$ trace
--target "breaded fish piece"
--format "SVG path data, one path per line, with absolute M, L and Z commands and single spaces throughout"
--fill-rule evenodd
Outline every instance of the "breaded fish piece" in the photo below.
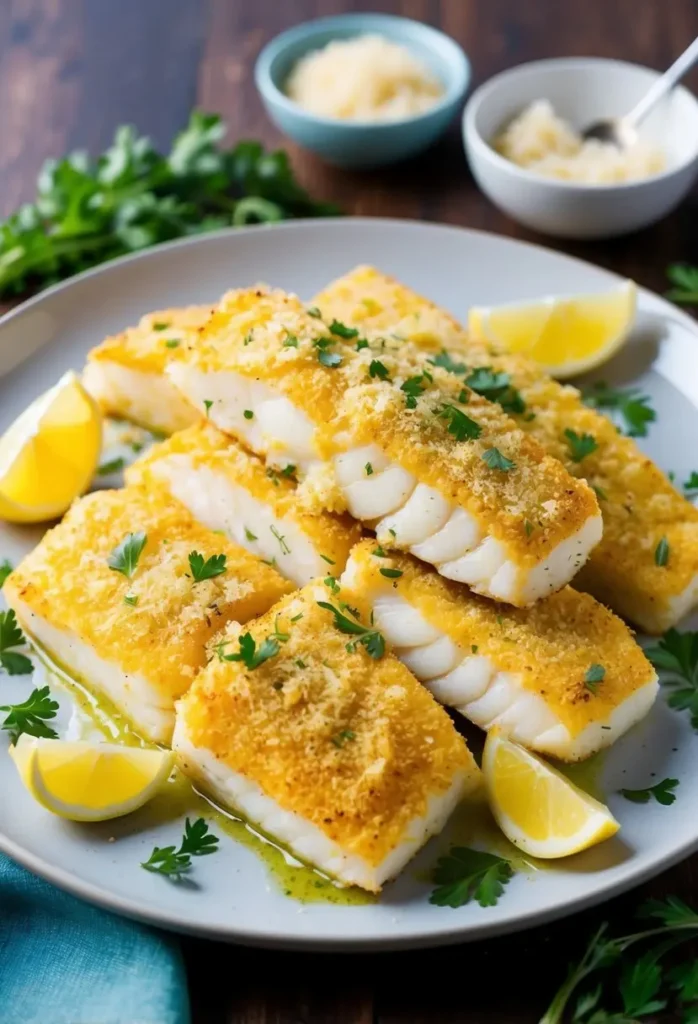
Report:
M 104 413 L 133 421 L 149 429 L 168 434 L 196 422 L 201 416 L 172 384 L 164 372 L 166 365 L 175 358 L 184 342 L 194 342 L 198 331 L 211 314 L 211 305 L 162 310 L 146 314 L 137 325 L 106 339 L 89 353 L 83 379 L 86 389 L 97 399 Z
M 296 296 L 252 290 L 228 293 L 196 341 L 167 372 L 193 403 L 207 408 L 212 421 L 277 466 L 293 463 L 303 480 L 302 497 L 328 510 L 348 510 L 354 517 L 374 527 L 383 544 L 411 551 L 446 575 L 500 601 L 524 606 L 564 585 L 573 576 L 601 535 L 601 519 L 595 495 L 585 482 L 576 480 L 512 423 L 500 407 L 487 401 L 442 369 L 426 363 L 422 350 L 406 343 L 356 339 L 339 324 L 326 325 L 303 309 Z
M 650 710 L 658 691 L 657 675 L 624 622 L 590 596 L 567 587 L 527 609 L 502 608 L 438 576 L 408 555 L 388 555 L 372 541 L 363 541 L 353 550 L 341 582 L 341 599 L 352 605 L 357 598 L 369 603 L 375 624 L 398 657 L 441 703 L 453 708 L 484 730 L 498 726 L 514 740 L 538 752 L 571 762 L 581 760 L 612 744 Z
M 126 471 L 126 483 L 140 483 L 146 487 L 164 485 L 202 523 L 213 530 L 222 531 L 234 542 L 274 565 L 283 576 L 300 586 L 319 576 L 339 575 L 345 566 L 350 549 L 361 537 L 361 527 L 348 517 L 328 513 L 310 514 L 296 495 L 295 467 L 291 464 L 283 470 L 266 468 L 263 462 L 210 423 L 202 421 L 152 448 Z
M 620 434 L 609 418 L 585 405 L 578 390 L 549 378 L 527 357 L 499 352 L 495 346 L 471 339 L 463 327 L 445 311 L 373 267 L 360 267 L 331 284 L 313 300 L 328 321 L 335 317 L 366 331 L 385 331 L 434 351 L 451 350 L 453 359 L 444 361 L 458 369 L 458 379 L 466 379 L 479 367 L 488 367 L 497 374 L 506 374 L 521 403 L 512 402 L 512 390 L 508 394 L 508 411 L 521 429 L 538 441 L 548 454 L 560 460 L 572 475 L 586 479 L 596 489 L 603 518 L 603 538 L 574 582 L 649 633 L 660 633 L 677 624 L 698 602 L 698 510 L 680 494 L 657 466 L 640 450 L 633 439 Z M 567 430 L 591 436 L 597 447 L 577 463 L 566 435 Z M 656 551 L 665 537 L 670 551 L 666 564 L 657 564 Z
M 336 629 L 333 614 L 317 603 L 327 601 L 328 590 L 314 582 L 278 604 L 242 634 L 230 626 L 209 663 L 179 703 L 173 743 L 181 768 L 208 792 L 307 864 L 342 882 L 376 892 L 412 858 L 429 837 L 439 832 L 460 799 L 479 784 L 480 774 L 470 752 L 446 714 L 406 668 L 388 652 L 374 660 L 361 644 L 346 646 L 352 638 Z
M 206 644 L 229 621 L 243 622 L 266 611 L 276 600 L 293 589 L 275 570 L 235 544 L 203 527 L 164 490 L 150 492 L 129 488 L 121 490 L 96 492 L 75 502 L 65 517 L 13 571 L 4 586 L 4 595 L 31 639 L 92 692 L 107 696 L 131 721 L 141 735 L 156 742 L 169 743 L 174 723 L 174 704 L 207 661 Z M 206 560 L 215 555 L 225 557 L 222 573 L 196 581 L 188 558 L 195 551 Z M 133 552 L 145 540 L 144 549 L 129 560 L 117 559 L 119 547 L 132 535 L 136 541 L 126 545 Z M 131 577 L 113 567 L 115 561 L 131 573 Z

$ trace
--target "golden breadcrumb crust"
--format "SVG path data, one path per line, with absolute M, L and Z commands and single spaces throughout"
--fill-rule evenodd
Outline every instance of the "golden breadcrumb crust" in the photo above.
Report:
M 260 459 L 248 452 L 237 442 L 217 429 L 213 424 L 204 421 L 177 433 L 164 442 L 154 446 L 125 472 L 127 483 L 141 483 L 149 487 L 151 481 L 160 482 L 157 465 L 173 457 L 185 456 L 194 467 L 204 466 L 222 475 L 233 484 L 243 487 L 258 501 L 270 507 L 274 515 L 280 519 L 293 521 L 311 541 L 316 550 L 328 559 L 328 572 L 339 573 L 346 562 L 350 549 L 361 537 L 361 526 L 347 516 L 339 516 L 328 513 L 309 514 L 297 496 L 297 483 L 272 469 L 267 469 Z
M 293 588 L 275 570 L 235 544 L 199 525 L 165 490 L 128 489 L 96 492 L 75 502 L 60 525 L 48 531 L 38 546 L 22 561 L 7 580 L 4 592 L 10 606 L 18 599 L 53 626 L 75 634 L 101 657 L 118 664 L 125 674 L 141 674 L 160 691 L 167 706 L 187 689 L 198 670 L 206 663 L 206 644 L 231 618 L 241 623 L 263 612 Z M 109 567 L 107 559 L 129 533 L 145 531 L 148 540 L 131 579 Z M 194 550 L 205 556 L 226 554 L 226 572 L 212 579 L 194 583 L 187 558 Z M 126 594 L 137 600 L 135 606 L 124 601 Z
M 389 339 L 367 338 L 357 351 L 357 338 L 343 339 L 316 317 L 309 315 L 297 298 L 278 292 L 250 290 L 228 293 L 185 357 L 189 364 L 207 372 L 229 370 L 270 383 L 317 425 L 315 443 L 319 455 L 326 459 L 339 450 L 338 437 L 350 435 L 355 443 L 375 443 L 391 458 L 470 513 L 505 546 L 508 556 L 523 566 L 536 565 L 562 541 L 578 531 L 588 518 L 599 514 L 595 495 L 585 483 L 574 479 L 514 424 L 498 405 L 488 402 L 444 370 L 427 362 L 418 347 Z M 478 440 L 460 439 L 453 432 L 453 416 L 467 415 L 482 431 Z M 493 448 L 515 464 L 509 472 L 490 468 L 482 457 Z M 411 406 L 402 387 L 410 377 L 421 377 L 420 392 Z M 325 351 L 342 360 L 338 366 L 326 366 L 320 358 Z
M 609 418 L 585 405 L 577 388 L 556 382 L 525 356 L 508 354 L 473 338 L 449 314 L 395 280 L 370 267 L 359 267 L 330 285 L 313 300 L 325 318 L 340 317 L 366 330 L 388 331 L 429 348 L 457 349 L 470 368 L 489 365 L 495 371 L 507 373 L 527 404 L 525 413 L 512 416 L 520 428 L 539 442 L 548 454 L 560 460 L 569 472 L 596 487 L 604 523 L 603 538 L 580 573 L 576 583 L 612 606 L 620 613 L 650 632 L 660 632 L 674 623 L 671 602 L 689 588 L 698 575 L 698 510 L 675 489 L 663 473 L 641 452 L 634 440 L 619 433 Z M 567 429 L 591 435 L 599 447 L 580 462 L 574 462 L 564 433 Z M 655 551 L 663 536 L 668 540 L 670 555 L 666 566 L 655 565 Z
M 313 823 L 342 848 L 377 866 L 401 842 L 409 823 L 426 814 L 429 798 L 444 795 L 459 774 L 464 775 L 466 793 L 479 783 L 479 769 L 446 713 L 400 662 L 388 653 L 374 661 L 361 646 L 351 654 L 345 647 L 351 638 L 338 631 L 329 612 L 319 607 L 316 601 L 329 599 L 327 589 L 312 583 L 285 600 L 248 627 L 258 646 L 278 632 L 289 638 L 279 642 L 279 652 L 251 671 L 241 662 L 222 662 L 216 653 L 178 707 L 193 745 L 208 750 L 232 770 L 256 781 L 267 795 L 284 808 Z M 228 628 L 224 652 L 238 652 L 238 631 Z
M 656 678 L 654 670 L 624 622 L 589 595 L 567 587 L 525 610 L 498 605 L 426 569 L 422 563 L 407 555 L 375 556 L 376 542 L 362 541 L 350 554 L 358 568 L 355 587 L 366 599 L 381 592 L 394 592 L 420 611 L 424 618 L 462 647 L 466 656 L 472 653 L 489 658 L 498 670 L 519 675 L 524 688 L 539 695 L 574 737 L 591 723 L 604 720 L 635 691 Z M 593 663 L 604 667 L 605 675 L 593 694 L 585 684 L 585 675 Z M 379 569 L 388 567 L 403 572 L 399 578 L 385 578 Z
M 152 373 L 163 373 L 167 364 L 177 359 L 184 343 L 196 339 L 196 333 L 210 317 L 212 312 L 211 304 L 154 311 L 143 316 L 137 326 L 128 328 L 119 334 L 107 338 L 89 353 L 88 361 L 104 361 L 113 362 L 135 370 Z M 176 346 L 166 342 L 179 342 Z

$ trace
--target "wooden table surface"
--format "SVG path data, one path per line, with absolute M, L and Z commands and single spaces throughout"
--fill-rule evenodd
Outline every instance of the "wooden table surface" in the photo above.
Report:
M 280 30 L 319 15 L 364 8 L 400 13 L 440 27 L 457 39 L 471 56 L 476 84 L 508 66 L 538 58 L 581 55 L 617 57 L 660 68 L 666 66 L 698 31 L 698 5 L 695 0 L 377 0 L 368 4 L 339 0 L 4 0 L 0 5 L 0 215 L 33 196 L 33 182 L 42 160 L 79 146 L 95 153 L 106 146 L 117 123 L 132 122 L 164 146 L 184 123 L 192 106 L 223 113 L 233 137 L 257 137 L 276 145 L 282 141 L 263 113 L 250 72 L 260 47 Z M 675 893 L 690 902 L 698 899 L 695 857 L 624 898 L 564 922 L 496 941 L 422 952 L 344 957 L 259 951 L 184 939 L 194 1024 L 535 1024 L 588 933 L 605 917 L 617 928 L 627 927 L 634 907 L 648 895 Z M 596 243 L 561 243 L 537 237 L 495 210 L 477 189 L 466 168 L 456 125 L 446 139 L 426 156 L 401 167 L 360 175 L 330 169 L 309 155 L 289 147 L 302 180 L 317 196 L 337 200 L 347 212 L 449 222 L 541 242 L 601 264 L 661 292 L 667 263 L 678 260 L 696 261 L 696 195 L 659 225 L 626 239 Z

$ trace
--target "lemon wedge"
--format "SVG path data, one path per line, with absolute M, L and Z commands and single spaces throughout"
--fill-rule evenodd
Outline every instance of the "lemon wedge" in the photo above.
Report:
M 499 826 L 510 841 L 526 853 L 537 858 L 558 858 L 577 853 L 614 835 L 620 827 L 606 806 L 584 792 L 536 755 L 492 731 L 486 739 L 482 766 L 492 812 Z
M 140 808 L 157 793 L 170 774 L 174 761 L 173 752 L 83 741 L 72 741 L 38 738 L 22 734 L 10 752 L 25 786 L 39 803 L 54 814 L 73 821 L 102 821 L 122 816 Z
M 525 354 L 537 362 L 546 372 L 559 379 L 565 379 L 602 365 L 622 346 L 634 321 L 636 309 L 636 286 L 630 279 L 621 285 L 602 293 L 560 298 L 544 298 L 529 302 L 490 307 L 475 307 L 469 311 L 468 329 L 476 339 L 501 344 L 506 351 Z
M 102 439 L 100 413 L 92 397 L 86 392 L 75 373 L 69 372 L 62 377 L 55 386 L 34 401 L 15 421 L 0 439 L 0 518 L 19 523 L 40 522 L 56 518 L 63 514 L 74 500 L 88 488 L 99 459 Z

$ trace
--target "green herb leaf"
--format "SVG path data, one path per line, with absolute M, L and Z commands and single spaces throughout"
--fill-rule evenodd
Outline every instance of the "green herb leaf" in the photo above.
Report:
M 367 462 L 365 465 L 365 472 L 367 476 L 369 476 L 373 474 L 373 468 L 371 463 Z
M 656 646 L 646 648 L 645 652 L 654 667 L 669 674 L 669 679 L 662 679 L 662 684 L 669 691 L 668 705 L 676 710 L 689 710 L 693 728 L 698 731 L 698 631 L 687 631 L 682 633 L 674 629 L 670 629 Z
M 22 675 L 31 673 L 33 668 L 30 658 L 11 649 L 26 644 L 26 638 L 17 623 L 15 613 L 11 608 L 4 612 L 0 612 L 0 669 L 4 670 L 9 675 Z
M 511 414 L 520 414 L 526 411 L 526 404 L 520 392 L 512 385 L 509 373 L 493 371 L 491 367 L 479 367 L 474 369 L 466 379 L 465 384 L 472 390 L 491 401 L 499 404 L 507 412 Z
M 176 349 L 181 344 L 180 340 L 176 339 L 167 339 L 165 342 L 165 346 L 169 349 Z
M 178 850 L 174 845 L 163 848 L 155 847 L 147 861 L 140 864 L 143 868 L 154 873 L 161 873 L 176 882 L 181 881 L 183 875 L 191 869 L 192 864 L 191 860 L 192 856 L 202 856 L 209 855 L 217 851 L 219 839 L 209 831 L 209 826 L 202 817 L 191 823 L 188 817 L 185 823 L 185 830 Z
M 320 319 L 322 318 L 322 314 L 318 307 L 313 306 L 306 309 L 306 313 L 311 317 Z
M 369 376 L 372 378 L 377 378 L 381 380 L 389 380 L 390 378 L 388 368 L 379 360 L 373 359 L 369 366 Z
M 254 535 L 245 525 L 244 530 L 246 539 L 251 542 L 258 539 L 256 535 Z
M 170 322 L 156 322 L 152 324 L 152 330 L 159 332 L 166 330 L 170 327 Z
M 99 466 L 96 472 L 98 476 L 107 476 L 122 471 L 125 466 L 125 459 L 122 457 L 117 457 Z
M 403 574 L 402 570 L 381 567 L 379 571 L 381 575 L 387 578 L 394 579 L 401 577 Z
M 127 594 L 123 599 L 126 604 L 133 607 L 137 606 L 138 602 L 138 596 Z
M 330 333 L 344 339 L 349 339 L 356 338 L 359 333 L 358 329 L 349 327 L 335 319 L 334 318 L 329 326 Z
M 328 587 L 333 594 L 338 593 L 341 589 L 336 577 L 329 575 L 323 579 L 324 585 Z
M 194 583 L 202 582 L 206 580 L 214 578 L 224 573 L 227 567 L 227 558 L 225 554 L 215 554 L 205 560 L 203 555 L 196 551 L 192 551 L 188 557 L 189 564 Z
M 343 747 L 347 741 L 351 741 L 355 739 L 355 733 L 349 729 L 343 729 L 342 731 L 331 739 L 332 743 L 339 748 Z
M 463 847 L 453 847 L 448 855 L 439 860 L 433 873 L 432 880 L 436 886 L 430 897 L 430 903 L 440 906 L 459 908 L 474 899 L 483 907 L 495 906 L 514 872 L 509 861 L 492 854 Z
M 698 268 L 685 264 L 673 264 L 668 267 L 667 276 L 674 287 L 665 294 L 668 299 L 676 303 L 690 305 L 698 304 Z
M 494 447 L 486 450 L 483 454 L 482 458 L 490 469 L 507 472 L 515 468 L 515 463 L 507 458 L 500 452 L 498 448 Z
M 584 679 L 584 686 L 594 694 L 598 692 L 598 685 L 604 680 L 606 673 L 605 669 L 601 664 L 593 663 L 586 672 Z
M 285 338 L 282 344 L 282 347 L 289 347 L 298 348 L 298 340 L 296 336 L 289 333 Z
M 213 404 L 214 404 L 212 400 L 204 400 L 203 404 L 204 404 L 205 409 L 206 417 L 209 418 L 210 410 Z
M 448 351 L 444 350 L 429 361 L 432 365 L 443 368 L 447 371 L 456 375 L 463 375 L 467 372 L 467 368 L 465 364 L 454 359 Z
M 278 641 L 270 637 L 266 638 L 257 650 L 256 641 L 248 631 L 239 637 L 239 652 L 232 654 L 225 653 L 224 648 L 227 642 L 225 641 L 216 648 L 219 660 L 231 662 L 242 662 L 248 670 L 254 670 L 266 661 L 278 654 L 280 649 Z
M 407 378 L 401 386 L 400 390 L 406 394 L 406 407 L 412 409 L 417 408 L 417 401 L 432 379 L 431 375 L 423 374 Z
M 666 1007 L 666 1000 L 657 1000 L 662 982 L 662 970 L 657 961 L 661 954 L 654 950 L 650 950 L 634 961 L 623 966 L 619 982 L 619 989 L 623 1004 L 623 1009 L 626 1020 L 653 1015 Z
M 357 636 L 357 641 L 347 645 L 347 650 L 351 651 L 355 650 L 356 643 L 360 643 L 365 649 L 369 656 L 377 660 L 381 658 L 385 652 L 385 641 L 383 636 L 378 630 L 367 627 L 354 619 L 348 617 L 345 613 L 328 602 L 318 601 L 317 604 L 322 608 L 329 611 L 333 614 L 335 627 L 345 634 Z
M 3 730 L 9 732 L 12 743 L 16 743 L 19 736 L 24 733 L 30 735 L 43 738 L 57 738 L 58 734 L 47 722 L 55 718 L 60 705 L 50 697 L 49 687 L 45 686 L 39 689 L 34 689 L 25 702 L 16 704 L 0 706 L 0 711 L 8 712 L 2 726 Z
M 684 482 L 683 487 L 684 493 L 687 498 L 695 497 L 698 493 L 698 471 L 693 470 L 688 479 Z
M 568 443 L 572 459 L 575 463 L 579 463 L 587 456 L 595 451 L 599 447 L 593 436 L 585 433 L 580 435 L 570 429 L 565 429 L 564 435 Z
M 635 803 L 646 804 L 653 798 L 660 804 L 667 806 L 673 804 L 676 798 L 674 791 L 679 786 L 679 779 L 665 778 L 653 786 L 643 789 L 632 790 L 630 789 L 620 789 L 620 794 L 630 801 Z
M 247 409 L 243 411 L 243 415 L 245 419 L 250 420 L 254 418 L 254 412 L 251 410 Z
M 668 563 L 670 554 L 670 546 L 666 537 L 664 535 L 657 544 L 654 554 L 654 558 L 655 564 L 659 567 L 666 567 Z
M 0 587 L 2 587 L 13 569 L 13 567 L 10 562 L 6 559 L 0 562 Z
M 278 542 L 281 550 L 282 554 L 290 554 L 291 550 L 286 541 L 285 537 L 281 535 L 274 525 L 270 525 L 270 530 L 272 534 Z
M 474 421 L 454 406 L 449 404 L 444 404 L 439 411 L 439 416 L 448 421 L 447 431 L 460 442 L 467 440 L 475 440 L 481 435 L 482 429 L 479 424 Z
M 656 420 L 656 412 L 650 405 L 650 397 L 637 388 L 613 388 L 602 382 L 598 382 L 583 393 L 583 399 L 586 404 L 594 408 L 608 410 L 616 413 L 621 420 L 626 434 L 632 437 L 646 437 L 648 432 L 648 425 Z
M 109 568 L 124 575 L 128 578 L 132 578 L 136 570 L 139 560 L 147 542 L 147 536 L 145 532 L 139 531 L 134 533 L 129 533 L 112 551 L 107 560 Z
M 328 556 L 321 554 L 320 557 L 326 562 L 331 565 L 335 565 L 336 564 L 335 560 L 334 560 Z
M 385 551 L 382 546 L 378 545 L 372 552 L 373 555 L 383 558 L 388 557 Z

